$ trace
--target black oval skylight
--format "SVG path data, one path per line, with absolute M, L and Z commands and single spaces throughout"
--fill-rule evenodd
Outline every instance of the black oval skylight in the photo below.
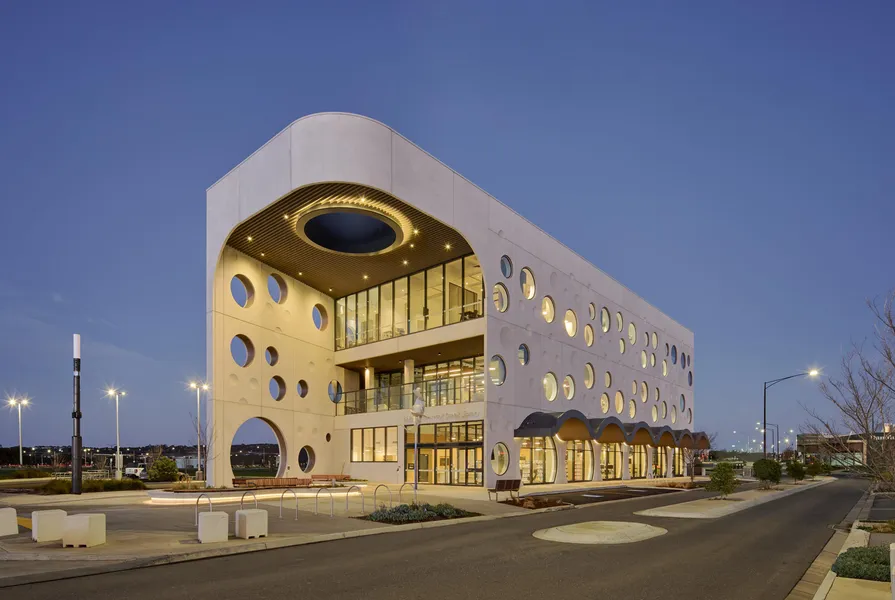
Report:
M 366 254 L 379 252 L 388 248 L 396 242 L 397 234 L 388 223 L 368 214 L 346 211 L 325 213 L 311 218 L 304 226 L 304 232 L 308 239 L 321 247 L 338 252 L 352 254 Z

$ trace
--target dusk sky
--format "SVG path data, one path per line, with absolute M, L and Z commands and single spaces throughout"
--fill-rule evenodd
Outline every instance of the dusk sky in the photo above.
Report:
M 868 2 L 763 2 L 481 3 L 3 2 L 0 7 L 0 190 L 4 231 L 0 243 L 0 390 L 34 398 L 24 415 L 25 445 L 69 444 L 71 433 L 71 336 L 83 335 L 84 446 L 114 444 L 114 407 L 102 390 L 113 382 L 130 393 L 122 403 L 122 445 L 193 442 L 195 397 L 184 387 L 205 370 L 205 189 L 289 123 L 312 112 L 343 111 L 367 115 L 392 127 L 539 226 L 694 332 L 695 428 L 718 433 L 721 447 L 761 418 L 761 382 L 815 366 L 834 376 L 848 344 L 873 336 L 873 320 L 864 302 L 895 288 L 895 35 L 895 3 Z M 824 408 L 816 383 L 797 379 L 772 388 L 768 420 L 797 430 L 808 418 L 800 404 Z M 15 413 L 0 412 L 0 445 L 17 444 Z

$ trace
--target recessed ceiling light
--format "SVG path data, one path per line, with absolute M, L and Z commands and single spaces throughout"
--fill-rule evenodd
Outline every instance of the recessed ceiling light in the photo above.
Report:
M 301 272 L 299 272 L 298 275 L 301 276 L 304 274 Z
M 410 245 L 410 248 L 414 248 L 414 244 L 412 242 Z
M 414 227 L 413 232 L 414 235 L 418 235 L 419 234 L 419 230 L 415 228 Z
M 403 266 L 404 264 L 405 266 L 409 264 L 409 261 L 406 259 L 405 258 L 402 262 Z
M 364 280 L 367 280 L 368 279 L 368 275 L 364 274 L 363 277 Z
M 452 244 L 448 243 L 444 245 L 446 250 L 450 250 L 451 249 L 451 245 Z
M 287 214 L 282 215 L 285 217 L 283 218 L 287 220 L 289 219 L 289 215 Z
M 329 288 L 328 291 L 331 292 L 334 290 L 331 288 Z
M 265 253 L 262 252 L 260 255 L 261 257 L 265 257 Z
M 248 242 L 252 242 L 253 241 L 253 237 L 251 236 L 247 236 L 247 240 Z

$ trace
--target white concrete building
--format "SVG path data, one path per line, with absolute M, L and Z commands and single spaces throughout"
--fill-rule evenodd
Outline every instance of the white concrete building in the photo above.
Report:
M 707 438 L 694 430 L 694 334 L 393 130 L 368 118 L 347 114 L 318 114 L 296 120 L 207 191 L 207 292 L 209 399 L 209 481 L 216 486 L 233 484 L 229 453 L 235 432 L 248 418 L 259 417 L 272 426 L 280 446 L 279 477 L 344 473 L 374 481 L 397 483 L 413 479 L 413 420 L 409 410 L 417 389 L 427 405 L 420 432 L 420 481 L 439 484 L 492 486 L 497 479 L 521 479 L 525 484 L 660 476 L 683 471 L 680 447 L 707 447 Z

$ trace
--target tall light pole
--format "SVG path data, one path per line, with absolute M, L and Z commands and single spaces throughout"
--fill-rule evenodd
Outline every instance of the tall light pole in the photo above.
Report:
M 415 400 L 411 408 L 411 413 L 415 422 L 414 451 L 414 489 L 415 497 L 418 487 L 419 463 L 419 450 L 420 422 L 425 412 L 425 403 L 422 398 L 420 389 L 418 386 L 414 391 Z
M 23 466 L 23 454 L 22 431 L 22 406 L 26 406 L 30 403 L 28 398 L 17 398 L 13 397 L 8 399 L 8 403 L 10 407 L 16 407 L 18 411 L 18 430 L 19 452 L 19 464 Z
M 772 447 L 775 447 L 775 457 L 779 457 L 780 454 L 779 449 L 780 433 L 778 424 L 767 422 L 768 427 L 773 427 L 772 431 L 775 435 L 772 441 Z
M 115 399 L 116 431 L 116 444 L 115 467 L 115 479 L 119 481 L 122 477 L 120 447 L 119 422 L 119 396 L 125 396 L 126 392 L 122 390 L 110 389 L 107 392 L 107 396 L 116 398 Z
M 201 465 L 201 419 L 200 396 L 202 391 L 207 391 L 210 389 L 207 383 L 190 382 L 189 387 L 196 390 L 197 411 L 196 415 L 197 425 L 197 467 L 196 478 L 198 481 L 203 473 Z
M 73 334 L 73 408 L 72 412 L 73 426 L 73 431 L 71 449 L 72 473 L 72 494 L 81 494 L 82 488 L 82 441 L 80 423 L 82 416 L 80 405 L 81 341 L 79 334 Z
M 767 423 L 766 419 L 767 405 L 767 389 L 778 383 L 794 378 L 803 376 L 814 377 L 820 373 L 816 368 L 809 371 L 801 372 L 788 376 L 769 381 L 764 382 L 763 387 L 763 420 L 764 424 L 763 429 L 764 440 L 763 449 L 765 459 L 767 456 Z

